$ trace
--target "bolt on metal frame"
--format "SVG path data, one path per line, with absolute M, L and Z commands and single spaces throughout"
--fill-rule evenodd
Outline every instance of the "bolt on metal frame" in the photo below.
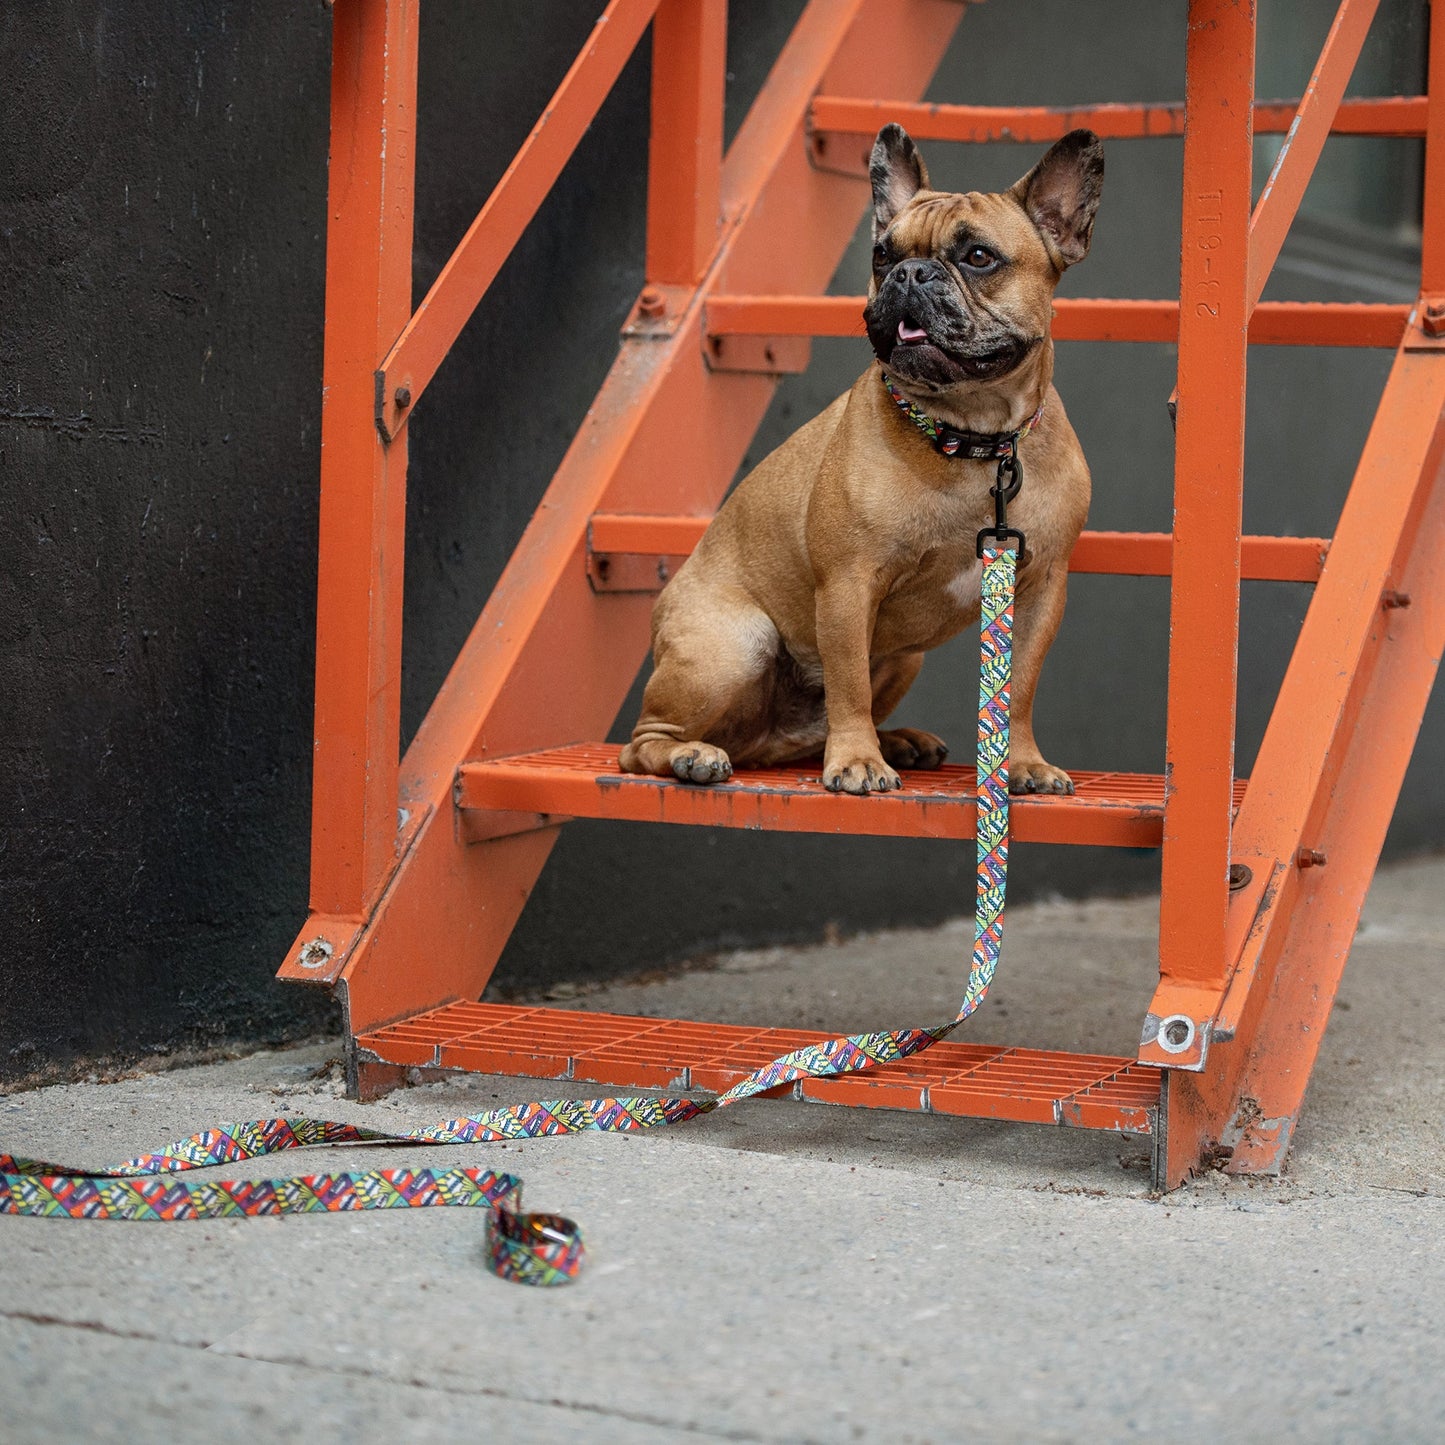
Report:
M 1140 1131 L 1154 1136 L 1156 1181 L 1171 1188 L 1206 1159 L 1243 1173 L 1280 1168 L 1445 640 L 1445 23 L 1429 36 L 1429 95 L 1341 101 L 1378 0 L 1343 0 L 1303 99 L 1265 104 L 1254 97 L 1255 11 L 1227 0 L 1191 0 L 1183 106 L 982 107 L 917 104 L 965 9 L 957 0 L 810 0 L 732 146 L 722 151 L 726 0 L 611 0 L 557 93 L 420 306 L 410 307 L 418 0 L 336 0 L 322 450 L 311 914 L 280 976 L 335 988 L 345 1008 L 354 1089 L 375 1093 L 415 1066 L 505 1069 L 632 1085 L 724 1082 L 793 1034 L 476 1004 L 562 824 L 576 815 L 956 838 L 972 834 L 967 768 L 911 777 L 903 794 L 863 802 L 827 795 L 801 772 L 752 773 L 714 790 L 615 775 L 615 752 L 579 741 L 606 733 L 647 650 L 651 599 L 720 501 L 782 374 L 805 366 L 810 336 L 860 334 L 861 298 L 821 297 L 867 200 L 865 150 L 879 123 L 897 118 L 923 139 L 1048 141 L 1083 123 L 1110 137 L 1185 136 L 1180 301 L 1060 300 L 1055 338 L 1178 341 L 1175 512 L 1172 534 L 1085 533 L 1072 570 L 1172 576 L 1166 779 L 1082 774 L 1076 799 L 1019 799 L 1014 837 L 1163 847 L 1160 977 L 1134 1061 L 947 1044 L 918 1064 L 808 1088 L 810 1098 Z M 620 354 L 416 737 L 398 764 L 406 432 L 427 386 L 650 25 L 654 60 L 645 289 L 623 331 Z M 1241 536 L 1246 357 L 1249 344 L 1387 346 L 1396 356 L 1333 540 Z M 1259 296 L 1330 132 L 1426 137 L 1421 298 L 1410 306 L 1260 303 Z M 1250 781 L 1236 778 L 1233 759 L 1240 577 L 1312 581 L 1315 590 Z M 1252 135 L 1287 133 L 1269 181 L 1251 207 Z M 780 228 L 796 240 L 783 257 L 770 242 Z

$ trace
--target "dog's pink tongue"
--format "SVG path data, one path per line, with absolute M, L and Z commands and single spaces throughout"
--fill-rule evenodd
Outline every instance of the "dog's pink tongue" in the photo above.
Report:
M 927 332 L 920 328 L 910 326 L 906 320 L 900 320 L 898 328 L 898 339 L 901 344 L 910 344 L 927 340 Z

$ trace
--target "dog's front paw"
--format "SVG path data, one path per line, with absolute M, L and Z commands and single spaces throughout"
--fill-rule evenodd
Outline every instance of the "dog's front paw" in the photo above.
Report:
M 701 784 L 711 784 L 725 781 L 732 776 L 732 766 L 727 753 L 718 747 L 704 743 L 688 743 L 680 748 L 671 758 L 671 767 L 674 774 L 680 781 Z
M 882 731 L 878 734 L 880 748 L 885 759 L 891 766 L 902 769 L 934 770 L 940 767 L 948 755 L 948 748 L 942 739 L 931 733 L 920 729 L 901 728 Z
M 1074 783 L 1066 772 L 1040 759 L 1011 761 L 1009 771 L 1009 791 L 1013 794 L 1038 794 L 1071 795 L 1075 792 Z
M 863 756 L 826 761 L 823 776 L 824 785 L 831 791 L 863 795 L 872 792 L 887 792 L 901 787 L 901 780 L 898 774 L 884 762 L 881 756 L 875 754 L 871 757 Z

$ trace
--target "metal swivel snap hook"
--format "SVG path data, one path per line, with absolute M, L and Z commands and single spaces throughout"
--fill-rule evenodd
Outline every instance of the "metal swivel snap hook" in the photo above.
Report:
M 999 461 L 995 482 L 989 493 L 994 498 L 994 527 L 980 530 L 976 539 L 976 556 L 982 557 L 987 540 L 991 539 L 999 545 L 1006 545 L 1010 538 L 1014 540 L 1019 557 L 1023 557 L 1026 541 L 1023 531 L 1007 526 L 1007 504 L 1016 497 L 1023 483 L 1023 468 L 1015 449 L 1011 448 Z

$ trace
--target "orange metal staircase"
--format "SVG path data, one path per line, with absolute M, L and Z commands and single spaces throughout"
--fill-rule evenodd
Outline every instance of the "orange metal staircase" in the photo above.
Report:
M 898 118 L 922 139 L 1054 139 L 1081 123 L 1109 136 L 1185 135 L 1181 302 L 1060 300 L 1055 338 L 1179 343 L 1173 535 L 1085 533 L 1072 570 L 1172 576 L 1167 778 L 1077 773 L 1078 796 L 1017 801 L 1014 839 L 1163 848 L 1160 976 L 1133 1060 L 950 1043 L 874 1074 L 798 1086 L 803 1098 L 1151 1133 L 1157 1182 L 1173 1187 L 1206 1157 L 1243 1173 L 1280 1168 L 1445 639 L 1445 24 L 1432 27 L 1427 97 L 1340 101 L 1377 4 L 1344 0 L 1302 101 L 1256 103 L 1252 7 L 1191 0 L 1184 106 L 1095 106 L 1073 111 L 916 105 L 965 8 L 955 0 L 811 0 L 733 144 L 722 154 L 725 0 L 613 0 L 531 136 L 415 314 L 409 304 L 417 0 L 339 0 L 335 7 L 311 915 L 280 974 L 338 990 L 345 1007 L 355 1088 L 375 1093 L 416 1067 L 507 1071 L 615 1085 L 720 1088 L 811 1034 L 477 1004 L 559 828 L 573 816 L 965 840 L 972 835 L 971 770 L 910 775 L 900 794 L 862 799 L 826 794 L 808 768 L 743 773 L 710 790 L 618 774 L 606 734 L 646 653 L 651 602 L 723 496 L 782 373 L 806 365 L 809 336 L 858 334 L 861 298 L 821 297 L 867 198 L 860 159 L 880 122 Z M 654 60 L 646 286 L 624 329 L 618 358 L 420 731 L 398 766 L 401 582 L 407 429 L 425 388 L 650 24 Z M 1396 357 L 1334 538 L 1241 537 L 1245 358 L 1250 344 L 1390 347 Z M 1265 282 L 1329 132 L 1426 137 L 1421 299 L 1412 307 L 1259 303 Z M 1233 772 L 1240 578 L 1310 581 L 1314 594 L 1249 783 Z M 1252 206 L 1252 130 L 1287 132 L 1270 181 Z

